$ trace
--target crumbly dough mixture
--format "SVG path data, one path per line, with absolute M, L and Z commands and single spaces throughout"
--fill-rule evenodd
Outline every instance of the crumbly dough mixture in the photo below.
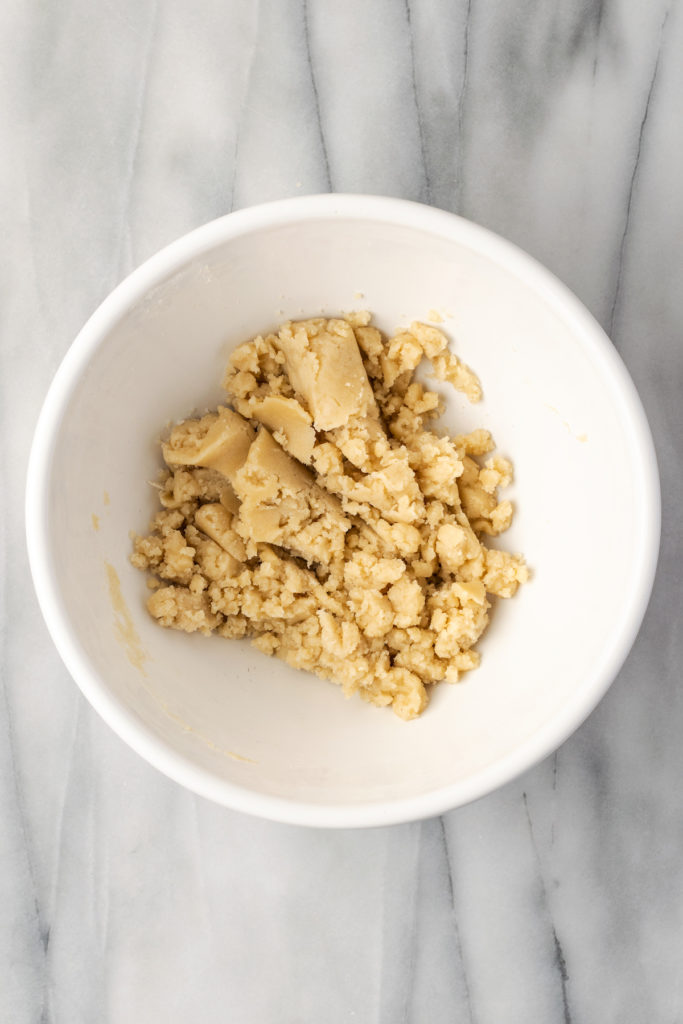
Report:
M 132 564 L 152 574 L 148 611 L 164 626 L 232 638 L 249 636 L 258 650 L 340 684 L 346 696 L 356 693 L 374 705 L 389 705 L 403 719 L 413 719 L 425 709 L 430 685 L 442 680 L 453 682 L 480 661 L 474 646 L 487 625 L 491 595 L 510 598 L 529 575 L 522 557 L 486 547 L 484 536 L 496 536 L 509 527 L 514 509 L 497 495 L 512 480 L 511 462 L 493 454 L 493 438 L 485 429 L 451 437 L 429 426 L 442 412 L 442 399 L 414 377 L 420 362 L 430 360 L 435 378 L 449 382 L 475 403 L 482 395 L 477 376 L 449 350 L 446 337 L 439 329 L 417 322 L 386 339 L 363 312 L 341 318 L 286 323 L 275 333 L 254 338 L 234 351 L 223 383 L 231 405 L 176 425 L 161 449 L 167 468 L 158 486 L 161 505 L 147 537 L 135 537 Z

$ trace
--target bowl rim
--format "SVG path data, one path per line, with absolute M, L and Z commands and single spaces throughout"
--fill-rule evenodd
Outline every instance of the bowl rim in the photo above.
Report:
M 69 347 L 50 385 L 37 422 L 28 463 L 25 517 L 30 570 L 42 613 L 58 653 L 87 700 L 123 741 L 160 771 L 184 787 L 225 807 L 283 823 L 330 828 L 383 826 L 424 819 L 467 804 L 511 781 L 556 750 L 585 720 L 612 684 L 634 643 L 650 599 L 658 559 L 661 519 L 661 495 L 655 447 L 639 394 L 616 348 L 580 300 L 543 265 L 503 237 L 458 215 L 408 200 L 380 196 L 331 193 L 277 200 L 233 212 L 209 222 L 171 242 L 129 274 L 99 305 Z M 203 253 L 243 235 L 280 225 L 317 220 L 362 220 L 395 224 L 454 241 L 494 260 L 524 282 L 565 318 L 607 380 L 634 459 L 634 471 L 641 481 L 633 557 L 633 580 L 618 628 L 608 637 L 601 655 L 566 704 L 519 747 L 473 775 L 419 795 L 371 802 L 325 804 L 270 795 L 220 779 L 173 749 L 142 722 L 132 710 L 115 697 L 89 661 L 61 600 L 49 539 L 48 483 L 57 434 L 74 389 L 94 352 L 136 301 Z

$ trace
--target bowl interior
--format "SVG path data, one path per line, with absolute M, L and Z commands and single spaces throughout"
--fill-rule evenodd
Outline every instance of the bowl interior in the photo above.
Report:
M 46 560 L 59 616 L 62 643 L 77 653 L 79 683 L 116 726 L 143 753 L 165 751 L 167 771 L 218 799 L 247 808 L 254 793 L 324 807 L 365 806 L 423 796 L 448 787 L 456 803 L 457 789 L 554 730 L 560 740 L 600 696 L 606 664 L 624 654 L 623 624 L 641 566 L 648 521 L 628 384 L 592 322 L 552 279 L 521 254 L 463 222 L 451 219 L 448 235 L 412 224 L 322 213 L 296 223 L 282 219 L 212 243 L 178 270 L 170 271 L 109 321 L 102 339 L 80 352 L 83 370 L 68 391 L 55 431 L 45 485 Z M 151 485 L 160 466 L 157 438 L 168 422 L 214 405 L 221 399 L 220 378 L 234 345 L 289 318 L 359 309 L 370 308 L 385 331 L 438 310 L 455 349 L 480 375 L 486 398 L 477 406 L 450 392 L 445 422 L 454 432 L 484 425 L 514 462 L 516 518 L 500 545 L 525 554 L 534 578 L 513 601 L 498 601 L 482 643 L 482 667 L 459 685 L 439 685 L 423 718 L 408 724 L 355 698 L 346 702 L 338 688 L 266 658 L 245 642 L 190 636 L 159 628 L 145 613 L 146 579 L 129 565 L 130 531 L 144 532 L 157 502 Z

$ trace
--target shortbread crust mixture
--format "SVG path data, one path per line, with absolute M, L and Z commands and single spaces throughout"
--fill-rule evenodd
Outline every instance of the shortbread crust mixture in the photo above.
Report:
M 153 574 L 148 610 L 163 626 L 232 638 L 248 636 L 259 650 L 340 684 L 346 696 L 356 693 L 374 705 L 390 705 L 401 718 L 413 719 L 425 709 L 431 684 L 455 680 L 480 662 L 474 646 L 488 623 L 489 595 L 510 598 L 529 576 L 523 557 L 487 547 L 483 539 L 507 530 L 514 514 L 511 503 L 497 495 L 512 480 L 512 463 L 491 453 L 495 445 L 487 430 L 451 437 L 428 426 L 443 411 L 441 398 L 415 378 L 416 368 L 426 358 L 438 380 L 449 382 L 475 403 L 482 396 L 478 379 L 449 349 L 444 333 L 417 321 L 386 339 L 363 312 L 341 318 L 285 323 L 276 333 L 256 337 L 234 350 L 224 382 L 231 405 L 176 425 L 161 449 L 167 468 L 158 486 L 161 505 L 147 537 L 136 537 L 132 564 Z

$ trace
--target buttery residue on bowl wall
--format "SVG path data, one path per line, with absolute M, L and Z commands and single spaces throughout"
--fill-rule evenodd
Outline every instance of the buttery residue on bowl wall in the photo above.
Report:
M 109 562 L 105 561 L 104 564 L 107 575 L 110 598 L 115 618 L 115 629 L 118 640 L 124 648 L 127 656 L 132 665 L 145 675 L 144 663 L 148 658 L 135 628 L 131 614 L 123 597 L 120 581 L 117 571 Z
M 134 625 L 130 611 L 123 597 L 119 576 L 113 565 L 105 560 L 104 564 L 107 575 L 110 598 L 115 617 L 115 628 L 117 637 L 122 645 L 131 664 L 145 676 L 144 662 L 149 659 Z M 183 730 L 195 736 L 207 747 L 233 760 L 249 764 L 257 764 L 254 759 L 241 755 L 233 751 L 221 748 L 195 730 L 169 708 L 166 702 L 146 686 L 148 691 L 161 706 L 165 714 L 181 726 Z
M 576 433 L 572 428 L 568 421 L 563 417 L 561 412 L 554 406 L 546 402 L 543 404 L 552 412 L 558 416 L 564 427 L 571 436 L 580 443 L 585 443 L 588 441 L 588 437 L 586 433 Z

